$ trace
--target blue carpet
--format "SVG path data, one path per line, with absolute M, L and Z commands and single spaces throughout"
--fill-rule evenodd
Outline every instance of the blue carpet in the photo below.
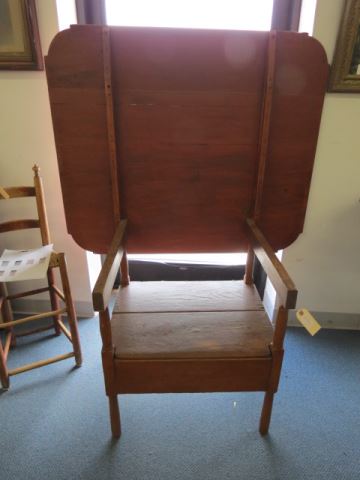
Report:
M 0 480 L 25 479 L 29 480 L 96 479 L 156 480 L 218 479 L 341 480 L 360 479 L 360 332 L 340 331 L 321 331 L 314 339 L 301 329 L 289 329 L 286 341 L 286 353 L 280 389 L 275 399 L 270 435 L 262 439 L 257 430 L 263 395 L 255 393 L 158 395 L 132 395 L 120 396 L 123 432 L 120 442 L 111 441 L 107 401 L 104 392 L 100 356 L 100 341 L 97 320 L 80 320 L 80 332 L 84 354 L 84 366 L 76 370 L 70 360 L 13 377 L 10 390 L 0 394 Z M 50 338 L 40 341 L 38 336 L 21 339 L 19 348 L 11 353 L 11 366 L 65 352 L 67 346 L 65 338 Z

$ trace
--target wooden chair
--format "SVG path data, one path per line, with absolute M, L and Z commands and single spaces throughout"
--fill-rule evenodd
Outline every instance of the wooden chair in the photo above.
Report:
M 103 343 L 102 354 L 106 393 L 109 397 L 112 434 L 120 436 L 120 418 L 117 395 L 123 393 L 246 391 L 264 391 L 265 396 L 260 422 L 261 435 L 268 432 L 274 395 L 279 383 L 288 310 L 295 307 L 297 290 L 274 252 L 291 244 L 302 232 L 328 71 L 326 56 L 320 44 L 308 35 L 289 32 L 249 32 L 76 26 L 57 35 L 50 48 L 46 63 L 49 92 L 68 230 L 80 246 L 95 252 L 109 252 L 93 292 L 94 308 L 100 312 L 100 326 Z M 240 252 L 248 251 L 245 280 L 235 282 L 130 282 L 126 253 Z M 255 254 L 277 291 L 279 307 L 274 324 L 267 318 L 253 282 L 253 262 Z M 114 310 L 110 314 L 109 303 L 115 277 L 120 267 L 122 283 Z
M 3 346 L 0 338 L 0 376 L 1 384 L 4 389 L 9 389 L 9 377 L 24 372 L 70 358 L 75 357 L 76 366 L 81 366 L 82 360 L 76 315 L 72 299 L 64 253 L 58 253 L 52 252 L 47 275 L 48 286 L 10 295 L 7 294 L 5 283 L 0 284 L 1 288 L 0 306 L 4 321 L 0 326 L 0 331 L 5 332 L 5 342 Z M 64 334 L 72 344 L 72 351 L 67 353 L 43 360 L 31 363 L 12 369 L 8 369 L 7 362 L 9 351 L 11 346 L 15 347 L 17 337 L 31 334 L 53 328 L 56 335 Z M 34 186 L 9 187 L 1 188 L 0 193 L 0 200 L 10 201 L 12 199 L 22 197 L 35 197 L 37 209 L 38 218 L 17 220 L 0 223 L 0 233 L 35 228 L 40 228 L 42 245 L 47 245 L 51 243 L 41 178 L 39 174 L 39 166 L 33 166 L 34 174 Z M 48 291 L 50 293 L 51 311 L 44 312 L 13 320 L 11 305 L 11 301 L 20 298 Z M 47 317 L 53 317 L 52 325 L 19 332 L 15 333 L 15 328 L 19 325 L 23 325 L 28 323 L 33 324 Z M 54 268 L 59 268 L 64 293 L 55 284 Z M 64 324 L 61 317 L 64 313 L 68 316 L 69 330 Z M 64 304 L 63 308 L 60 304 L 61 299 Z

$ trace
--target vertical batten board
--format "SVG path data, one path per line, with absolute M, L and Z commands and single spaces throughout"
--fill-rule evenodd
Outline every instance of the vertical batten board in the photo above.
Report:
M 257 172 L 257 178 L 255 192 L 254 212 L 253 216 L 256 222 L 261 214 L 262 195 L 266 165 L 266 160 L 268 156 L 268 149 L 270 133 L 271 118 L 271 114 L 273 98 L 274 78 L 276 57 L 276 31 L 269 32 L 266 77 L 263 99 L 263 107 L 261 119 L 261 125 L 259 139 L 259 154 Z
M 104 88 L 106 107 L 107 133 L 108 139 L 108 149 L 111 178 L 111 189 L 112 195 L 114 220 L 116 224 L 120 221 L 120 204 L 119 187 L 117 165 L 117 158 L 116 135 L 114 120 L 114 106 L 112 80 L 111 57 L 110 27 L 103 27 L 102 37 L 103 43 Z

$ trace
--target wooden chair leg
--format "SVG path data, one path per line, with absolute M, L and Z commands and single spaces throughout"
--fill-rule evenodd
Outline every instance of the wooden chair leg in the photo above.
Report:
M 248 251 L 246 265 L 244 279 L 244 283 L 247 285 L 252 285 L 253 283 L 253 278 L 254 258 L 254 253 L 253 249 L 249 246 Z
M 65 298 L 68 316 L 69 326 L 71 334 L 73 347 L 75 355 L 76 366 L 80 367 L 82 363 L 82 356 L 79 335 L 78 331 L 76 314 L 72 298 L 66 265 L 65 257 L 63 253 L 59 254 L 59 263 L 61 279 Z
M 52 268 L 49 268 L 48 273 L 47 271 L 48 284 L 50 288 L 49 292 L 51 305 L 52 310 L 59 310 L 60 308 L 60 303 L 59 299 L 57 295 L 51 287 L 55 284 L 55 278 L 54 273 Z M 56 335 L 60 335 L 61 334 L 61 330 L 59 324 L 59 320 L 61 320 L 60 315 L 57 315 L 53 317 L 53 319 L 54 327 Z
M 125 251 L 124 251 L 122 259 L 121 258 L 120 270 L 121 284 L 123 287 L 129 285 L 130 281 L 129 272 L 129 268 L 128 264 L 127 255 Z
M 286 330 L 288 311 L 282 306 L 280 306 L 276 317 L 275 324 L 273 341 L 270 345 L 270 349 L 273 357 L 272 369 L 269 381 L 268 390 L 265 395 L 261 416 L 259 430 L 262 436 L 268 433 L 271 417 L 274 394 L 277 390 L 279 382 L 284 352 L 283 347 L 283 343 Z
M 266 392 L 265 395 L 262 410 L 261 416 L 260 420 L 259 431 L 261 435 L 265 435 L 268 433 L 271 417 L 272 409 L 274 394 L 273 392 Z
M 104 377 L 106 393 L 109 399 L 110 419 L 112 433 L 113 437 L 120 438 L 121 432 L 120 415 L 118 401 L 114 384 L 114 354 L 112 340 L 112 334 L 111 330 L 109 309 L 107 308 L 99 312 L 100 330 L 103 344 L 102 353 L 102 358 Z
M 8 389 L 9 387 L 9 378 L 4 351 L 1 340 L 0 338 L 0 378 L 1 384 L 4 389 Z
M 108 397 L 109 399 L 110 416 L 111 428 L 113 437 L 118 438 L 120 437 L 121 433 L 121 429 L 120 414 L 117 395 L 113 395 Z
M 11 306 L 10 301 L 6 298 L 8 293 L 7 291 L 6 284 L 1 282 L 0 285 L 0 296 L 3 297 L 4 301 L 2 307 L 1 312 L 3 319 L 4 322 L 9 322 L 13 321 L 13 314 Z M 11 347 L 15 347 L 16 345 L 16 337 L 15 332 L 13 327 L 9 327 L 8 331 L 12 331 L 11 342 Z
M 3 317 L 3 322 L 8 322 L 13 321 L 13 315 L 11 307 L 9 300 L 6 299 L 8 295 L 6 284 L 2 282 L 0 282 L 0 296 L 4 298 L 4 302 L 2 306 L 1 313 Z

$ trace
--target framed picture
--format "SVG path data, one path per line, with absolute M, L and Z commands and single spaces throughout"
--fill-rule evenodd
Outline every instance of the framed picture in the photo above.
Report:
M 35 7 L 35 0 L 0 0 L 0 69 L 33 70 L 43 70 L 44 66 L 40 43 L 40 40 Z
M 334 92 L 360 92 L 360 0 L 345 0 L 345 5 L 342 19 L 339 30 L 334 58 L 331 70 L 329 85 L 329 91 Z

